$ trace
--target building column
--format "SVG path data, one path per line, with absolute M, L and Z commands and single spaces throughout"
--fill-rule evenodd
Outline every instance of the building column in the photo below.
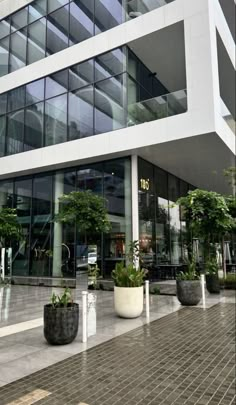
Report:
M 132 240 L 139 240 L 139 212 L 138 191 L 138 159 L 137 155 L 132 155 L 131 158 L 131 189 L 132 209 Z
M 58 222 L 54 222 L 54 227 L 53 250 L 53 271 L 52 273 L 53 277 L 61 277 L 62 275 L 61 269 L 62 263 L 62 244 L 63 230 L 63 226 L 62 224 Z M 58 198 L 64 193 L 64 177 L 63 173 L 56 173 L 54 179 L 54 215 L 58 214 L 59 210 L 59 202 Z

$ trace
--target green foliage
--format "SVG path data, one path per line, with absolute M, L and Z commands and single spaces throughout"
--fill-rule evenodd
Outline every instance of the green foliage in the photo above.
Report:
M 71 306 L 73 302 L 71 292 L 69 288 L 67 287 L 61 295 L 57 295 L 54 293 L 52 294 L 51 299 L 51 303 L 53 308 L 59 308 L 64 307 Z
M 78 228 L 81 232 L 89 232 L 95 234 L 102 232 L 108 232 L 110 228 L 110 223 L 108 217 L 107 210 L 105 206 L 105 200 L 101 196 L 94 194 L 90 189 L 85 191 L 74 191 L 66 195 L 62 195 L 59 199 L 60 203 L 60 209 L 58 214 L 56 215 L 55 220 L 57 222 L 72 224 L 76 224 Z
M 142 269 L 137 269 L 137 271 L 133 265 L 134 264 L 129 264 L 129 265 L 125 267 L 123 262 L 119 263 L 117 263 L 115 268 L 112 272 L 112 277 L 114 281 L 115 286 L 120 287 L 139 287 L 143 285 L 144 279 L 146 275 L 146 271 Z
M 93 289 L 97 289 L 98 288 L 97 279 L 98 279 L 100 274 L 100 270 L 97 264 L 93 265 L 88 265 L 88 278 L 90 278 L 88 281 L 88 286 Z M 89 282 L 91 279 L 92 283 L 90 282 L 89 284 Z
M 20 240 L 22 236 L 22 228 L 20 224 L 17 219 L 16 209 L 7 208 L 3 208 L 0 212 L 0 241 L 2 244 L 4 240 Z
M 182 270 L 177 276 L 176 279 L 179 280 L 184 280 L 182 281 L 191 280 L 199 280 L 200 278 L 196 271 L 196 261 L 194 257 L 190 260 L 188 260 L 186 261 L 187 267 L 187 271 L 183 272 Z
M 216 259 L 214 258 L 210 259 L 205 263 L 205 270 L 206 274 L 218 274 L 219 267 Z
M 232 226 L 232 218 L 229 212 L 229 209 L 226 202 L 224 197 L 218 193 L 204 190 L 197 189 L 189 192 L 187 196 L 179 198 L 177 203 L 183 207 L 186 220 L 190 225 L 195 236 L 201 236 L 205 237 L 206 235 L 221 234 L 221 235 L 230 230 Z

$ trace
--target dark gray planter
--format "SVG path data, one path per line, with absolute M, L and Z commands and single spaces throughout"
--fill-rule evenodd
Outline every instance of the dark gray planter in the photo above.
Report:
M 220 293 L 220 284 L 218 274 L 206 274 L 206 286 L 209 293 Z
M 53 308 L 51 304 L 44 305 L 44 334 L 45 338 L 49 344 L 56 345 L 62 345 L 70 343 L 74 340 L 76 336 L 78 331 L 79 321 L 79 304 L 74 303 L 67 307 L 63 307 Z
M 200 302 L 201 298 L 201 285 L 199 280 L 177 280 L 176 284 L 177 288 L 177 297 L 181 304 L 187 306 L 197 305 Z

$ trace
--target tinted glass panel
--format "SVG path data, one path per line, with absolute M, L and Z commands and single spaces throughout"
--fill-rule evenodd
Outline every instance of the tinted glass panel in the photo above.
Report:
M 30 270 L 30 274 L 34 276 L 49 276 L 50 272 L 52 257 L 50 253 L 51 249 L 50 243 L 51 217 L 52 188 L 52 177 L 47 175 L 43 177 L 35 177 L 33 183 L 33 193 L 32 214 L 31 249 L 31 256 L 32 260 Z
M 95 33 L 97 34 L 112 28 L 122 23 L 123 11 L 122 4 L 122 0 L 113 0 L 111 8 L 111 1 L 109 0 L 96 0 L 95 3 Z
M 26 105 L 29 105 L 35 103 L 44 99 L 44 84 L 45 80 L 43 79 L 41 79 L 26 85 Z
M 46 31 L 46 20 L 47 19 L 43 18 L 29 26 L 28 29 L 28 44 L 27 59 L 27 63 L 30 64 L 34 62 L 43 58 L 44 58 L 45 54 Z
M 23 228 L 23 236 L 22 240 L 13 244 L 13 274 L 15 275 L 28 276 L 29 252 L 30 254 L 29 245 L 29 235 L 31 219 L 31 206 L 32 186 L 32 182 L 31 178 L 26 180 L 21 180 L 16 182 L 15 186 L 14 207 L 16 208 L 18 217 L 21 224 Z
M 66 142 L 67 138 L 67 95 L 63 95 L 49 100 L 45 102 L 45 145 L 51 145 L 63 142 Z
M 6 126 L 6 118 L 5 116 L 1 116 L 0 119 L 0 157 L 4 156 L 5 154 L 5 142 Z
M 18 11 L 20 12 L 14 13 L 11 17 L 11 30 L 12 32 L 16 30 L 20 29 L 26 26 L 27 24 L 27 6 L 25 9 Z
M 43 119 L 44 103 L 39 103 L 27 108 L 25 111 L 25 131 L 24 146 L 24 150 L 26 151 L 42 147 L 43 133 Z
M 7 103 L 7 93 L 3 93 L 5 94 L 0 94 L 0 115 L 4 114 L 6 113 Z
M 5 181 L 0 182 L 0 209 L 2 209 L 4 207 L 8 208 L 12 208 L 13 204 L 13 182 L 7 180 Z
M 94 87 L 90 86 L 69 94 L 69 140 L 72 140 L 89 136 L 94 133 L 93 128 L 93 88 Z
M 89 1 L 87 5 L 83 2 L 78 1 L 70 3 L 70 45 L 72 45 L 83 41 L 93 36 L 94 27 L 93 20 L 93 14 L 91 14 L 90 9 L 92 8 Z
M 10 72 L 14 71 L 26 65 L 26 46 L 27 40 L 26 29 L 23 29 L 11 35 L 10 50 Z
M 29 23 L 30 23 L 40 18 L 46 14 L 47 10 L 47 0 L 38 0 L 29 5 Z
M 23 86 L 13 90 L 8 93 L 8 111 L 10 111 L 18 109 L 24 106 L 25 102 L 25 86 Z
M 47 29 L 47 54 L 49 55 L 60 51 L 68 47 L 68 41 L 69 19 L 69 8 L 70 7 L 66 6 L 56 11 L 48 16 Z
M 83 87 L 91 83 L 93 83 L 94 79 L 94 64 L 93 60 L 90 60 L 85 62 L 78 65 L 76 65 L 69 69 L 69 89 L 71 90 L 75 90 L 81 87 Z
M 7 155 L 18 153 L 23 151 L 23 147 L 24 127 L 24 110 L 20 110 L 18 111 L 8 115 L 7 129 L 6 148 Z
M 0 77 L 6 75 L 8 72 L 9 51 L 9 37 L 6 37 L 6 38 L 0 41 Z
M 123 78 L 123 74 L 115 77 L 105 80 L 96 84 L 95 89 L 95 129 L 96 133 L 101 133 L 110 131 L 124 127 L 125 123 L 124 106 L 124 95 Z
M 0 39 L 6 36 L 7 35 L 9 35 L 10 31 L 10 23 L 9 19 L 5 19 L 1 21 L 0 22 Z
M 70 1 L 66 0 L 48 0 L 48 13 L 49 13 L 55 10 L 68 3 Z
M 63 71 L 50 76 L 46 78 L 46 98 L 48 98 L 56 96 L 66 92 L 68 88 L 68 71 L 67 69 Z
M 99 56 L 95 58 L 95 81 L 103 80 L 104 79 L 111 76 L 121 73 L 125 70 L 125 54 L 123 50 L 119 48 L 115 50 Z

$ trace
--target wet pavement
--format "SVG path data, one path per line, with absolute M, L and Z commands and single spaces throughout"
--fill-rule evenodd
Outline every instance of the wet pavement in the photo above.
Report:
M 0 405 L 14 404 L 77 405 L 81 404 L 92 405 L 229 405 L 235 404 L 235 304 L 222 302 L 205 309 L 198 307 L 187 307 L 131 331 L 73 356 L 17 381 L 0 388 Z

